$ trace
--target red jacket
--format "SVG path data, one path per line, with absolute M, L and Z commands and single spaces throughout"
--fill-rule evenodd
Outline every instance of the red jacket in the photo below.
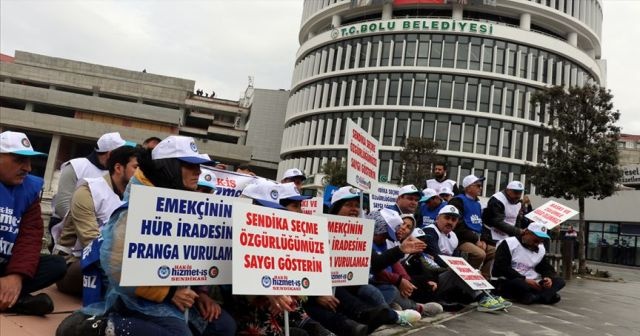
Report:
M 9 261 L 5 270 L 5 274 L 19 274 L 27 278 L 34 278 L 38 266 L 42 244 L 42 240 L 44 232 L 44 226 L 41 213 L 40 200 L 38 197 L 27 209 L 22 216 L 19 232 L 12 250 L 12 256 Z

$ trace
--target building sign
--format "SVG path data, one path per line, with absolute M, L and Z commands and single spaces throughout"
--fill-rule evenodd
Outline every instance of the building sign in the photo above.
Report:
M 481 275 L 479 271 L 475 269 L 464 259 L 460 257 L 455 257 L 440 255 L 440 257 L 462 280 L 473 290 L 487 290 L 495 288 Z
M 621 166 L 623 173 L 622 178 L 621 176 L 620 183 L 621 183 L 625 185 L 636 185 L 640 184 L 640 165 L 636 164 L 637 165 L 629 165 Z
M 385 183 L 378 183 L 376 190 L 371 192 L 370 199 L 370 205 L 371 211 L 387 208 L 393 207 L 396 202 L 400 187 L 396 185 Z
M 345 137 L 347 146 L 347 183 L 365 192 L 370 192 L 375 190 L 378 181 L 379 161 L 378 156 L 379 142 L 350 119 L 347 119 L 347 124 Z
M 343 27 L 339 27 L 331 31 L 331 37 L 334 39 L 345 37 L 350 37 L 368 33 L 397 32 L 444 32 L 473 33 L 487 35 L 493 35 L 493 24 L 489 23 L 474 21 L 443 19 L 406 19 L 402 20 L 389 20 L 360 23 Z
M 373 220 L 354 217 L 322 215 L 328 219 L 329 242 L 330 246 L 331 279 L 333 286 L 346 286 L 363 285 L 368 284 L 372 244 L 375 224 Z
M 535 222 L 543 223 L 549 230 L 576 215 L 579 212 L 557 202 L 553 201 L 549 201 L 538 208 L 524 216 Z
M 235 199 L 201 193 L 137 185 L 132 185 L 129 209 L 136 209 L 128 212 L 127 219 L 120 286 L 158 286 L 231 284 L 232 230 L 231 217 Z
M 233 294 L 252 295 L 331 295 L 331 286 L 327 218 L 308 215 L 253 205 L 235 203 L 233 214 Z

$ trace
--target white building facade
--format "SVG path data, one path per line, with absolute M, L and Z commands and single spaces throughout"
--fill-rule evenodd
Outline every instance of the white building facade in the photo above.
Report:
M 427 4 L 423 1 L 387 0 L 352 1 L 348 0 L 305 0 L 299 37 L 300 45 L 297 55 L 285 122 L 279 173 L 296 166 L 309 174 L 317 173 L 326 161 L 346 158 L 345 135 L 346 119 L 351 119 L 380 141 L 380 177 L 392 183 L 399 183 L 401 170 L 400 152 L 407 137 L 433 138 L 439 145 L 439 154 L 447 158 L 449 177 L 458 181 L 470 173 L 486 177 L 484 192 L 487 197 L 501 189 L 512 179 L 527 180 L 523 173 L 524 164 L 538 164 L 547 138 L 541 125 L 548 120 L 529 100 L 537 90 L 550 85 L 572 86 L 595 82 L 605 85 L 606 64 L 601 58 L 602 4 L 600 0 L 508 0 L 486 1 L 463 1 L 469 4 Z

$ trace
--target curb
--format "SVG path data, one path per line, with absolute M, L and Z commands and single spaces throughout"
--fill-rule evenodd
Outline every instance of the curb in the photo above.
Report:
M 471 312 L 476 311 L 476 306 L 466 306 L 466 307 L 457 312 L 453 313 L 445 312 L 433 317 L 427 317 L 413 324 L 413 326 L 409 328 L 395 325 L 383 326 L 379 328 L 373 333 L 370 335 L 375 336 L 389 336 L 408 335 L 416 333 L 433 326 L 461 316 Z

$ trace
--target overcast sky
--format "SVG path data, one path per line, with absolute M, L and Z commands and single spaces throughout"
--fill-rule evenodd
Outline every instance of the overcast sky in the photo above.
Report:
M 134 70 L 148 69 L 147 72 L 196 80 L 196 87 L 209 92 L 213 90 L 219 98 L 237 99 L 246 87 L 248 76 L 255 76 L 255 87 L 275 89 L 289 89 L 295 54 L 299 44 L 297 36 L 302 10 L 302 0 L 206 0 L 196 1 L 140 0 L 136 1 L 0 0 L 0 52 L 13 56 L 16 49 L 53 56 Z M 636 21 L 640 16 L 640 0 L 604 0 L 603 56 L 608 62 L 608 87 L 613 91 L 615 107 L 622 112 L 621 123 L 624 133 L 640 134 L 640 42 L 640 26 Z

